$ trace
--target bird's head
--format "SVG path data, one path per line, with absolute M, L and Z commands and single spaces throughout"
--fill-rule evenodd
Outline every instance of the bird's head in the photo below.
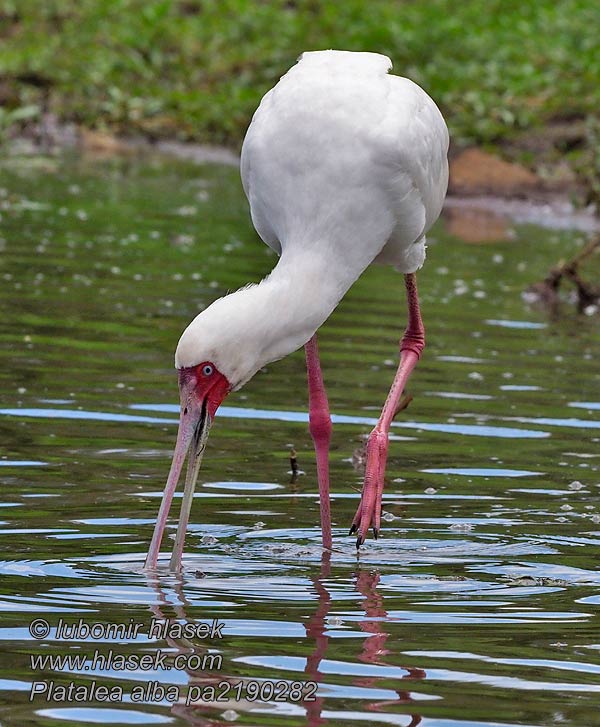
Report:
M 212 416 L 227 393 L 238 389 L 250 379 L 264 363 L 260 354 L 261 334 L 256 321 L 254 312 L 248 302 L 252 290 L 246 288 L 218 299 L 198 314 L 182 333 L 175 354 L 175 365 L 180 373 L 180 389 L 183 381 L 189 389 L 191 380 L 195 380 L 195 387 L 204 395 L 208 395 L 213 407 Z
M 182 335 L 177 348 L 175 360 L 178 376 L 180 400 L 180 415 L 179 428 L 173 460 L 173 468 L 178 462 L 182 465 L 189 451 L 189 464 L 188 471 L 195 470 L 194 485 L 199 469 L 201 457 L 207 440 L 210 427 L 219 407 L 232 388 L 231 379 L 225 374 L 215 341 L 215 336 L 211 334 L 211 326 L 203 325 L 199 315 L 188 327 Z
M 193 415 L 198 413 L 213 419 L 218 408 L 231 389 L 230 383 L 224 374 L 220 372 L 212 362 L 204 361 L 194 366 L 178 368 L 178 373 L 180 396 L 180 402 L 182 411 Z
M 178 374 L 180 401 L 179 429 L 165 492 L 174 492 L 187 456 L 188 463 L 184 492 L 185 507 L 189 510 L 211 424 L 219 407 L 229 392 L 238 388 L 254 374 L 259 366 L 255 362 L 253 347 L 249 342 L 247 321 L 234 313 L 240 309 L 232 304 L 232 295 L 216 301 L 197 316 L 184 331 L 179 341 L 175 356 L 175 363 Z M 176 541 L 182 547 L 187 517 L 181 515 Z M 156 561 L 157 548 L 151 560 Z
M 180 417 L 176 444 L 167 486 L 176 487 L 186 456 L 189 456 L 188 473 L 186 480 L 185 489 L 193 492 L 199 471 L 203 452 L 206 445 L 211 424 L 217 410 L 231 389 L 228 379 L 209 361 L 203 361 L 196 365 L 178 368 L 180 400 Z
M 310 337 L 310 332 L 292 335 L 272 326 L 276 320 L 263 284 L 249 286 L 217 300 L 197 315 L 184 331 L 179 341 L 175 356 L 175 365 L 178 372 L 180 399 L 179 430 L 159 517 L 146 563 L 148 567 L 155 567 L 167 515 L 186 457 L 188 461 L 180 519 L 171 563 L 179 563 L 192 498 L 212 420 L 227 394 L 240 388 L 264 365 L 281 357 L 294 350 Z

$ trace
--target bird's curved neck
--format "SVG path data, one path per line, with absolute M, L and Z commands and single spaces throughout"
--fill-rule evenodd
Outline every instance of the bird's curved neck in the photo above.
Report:
M 297 253 L 285 251 L 271 273 L 258 285 L 240 291 L 232 296 L 240 296 L 238 309 L 244 308 L 243 317 L 252 322 L 251 327 L 256 360 L 258 368 L 283 357 L 303 346 L 330 315 L 357 275 L 344 270 L 344 266 L 329 260 L 320 250 L 308 248 Z
M 200 360 L 211 361 L 227 379 L 234 390 L 238 389 L 262 367 L 291 353 L 305 344 L 330 315 L 342 297 L 366 265 L 330 253 L 327 245 L 306 245 L 288 247 L 271 273 L 257 285 L 248 286 L 217 300 L 197 316 L 183 333 L 176 351 L 176 365 L 180 368 L 192 365 Z

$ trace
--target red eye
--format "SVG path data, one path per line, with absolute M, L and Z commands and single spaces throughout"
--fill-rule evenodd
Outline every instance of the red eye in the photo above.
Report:
M 213 366 L 207 364 L 203 366 L 202 371 L 203 375 L 207 377 L 212 375 L 214 371 L 214 370 Z

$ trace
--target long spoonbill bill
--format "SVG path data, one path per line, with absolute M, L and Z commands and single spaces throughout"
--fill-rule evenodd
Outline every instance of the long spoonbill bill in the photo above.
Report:
M 246 133 L 241 155 L 241 175 L 254 226 L 262 239 L 280 258 L 266 279 L 220 298 L 198 314 L 181 335 L 175 356 L 180 395 L 179 428 L 173 457 L 145 567 L 155 568 L 167 519 L 186 454 L 189 458 L 179 521 L 170 566 L 179 569 L 194 490 L 207 437 L 216 412 L 228 393 L 240 389 L 262 367 L 304 346 L 308 373 L 309 429 L 315 445 L 323 548 L 332 548 L 329 490 L 329 449 L 331 422 L 319 358 L 316 333 L 363 271 L 373 262 L 389 264 L 404 274 L 409 320 L 400 344 L 399 366 L 378 422 L 368 437 L 365 476 L 360 501 L 349 532 L 357 534 L 357 549 L 364 541 L 370 526 L 376 538 L 381 524 L 381 504 L 390 425 L 407 381 L 422 352 L 425 341 L 415 274 L 425 260 L 425 235 L 440 214 L 447 187 L 448 131 L 442 115 L 431 98 L 413 81 L 389 74 L 391 59 L 375 53 L 326 50 L 304 53 L 297 62 L 263 98 Z

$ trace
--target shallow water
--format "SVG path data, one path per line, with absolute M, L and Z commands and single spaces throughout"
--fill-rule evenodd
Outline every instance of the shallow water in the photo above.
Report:
M 402 279 L 391 270 L 376 267 L 364 274 L 323 329 L 320 344 L 335 426 L 332 445 L 334 551 L 324 557 L 320 547 L 314 458 L 307 426 L 303 352 L 271 365 L 223 406 L 213 426 L 195 500 L 181 578 L 170 574 L 165 561 L 153 576 L 141 570 L 177 432 L 177 391 L 171 356 L 180 332 L 201 306 L 227 291 L 267 274 L 275 259 L 253 234 L 235 169 L 190 166 L 167 160 L 4 160 L 0 169 L 1 391 L 0 622 L 2 725 L 170 724 L 175 725 L 388 725 L 438 727 L 596 724 L 600 695 L 600 395 L 598 315 L 580 316 L 566 303 L 558 319 L 526 306 L 520 292 L 584 244 L 582 234 L 516 226 L 507 241 L 474 246 L 449 235 L 442 221 L 431 234 L 428 261 L 419 278 L 429 345 L 409 387 L 414 400 L 394 423 L 388 464 L 381 539 L 368 540 L 358 556 L 348 532 L 361 484 L 360 449 L 392 380 L 405 316 Z M 214 627 L 212 635 L 155 632 L 163 620 Z M 31 657 L 83 657 L 81 663 L 32 663 Z M 303 474 L 292 481 L 288 456 L 293 445 Z M 124 663 L 123 658 L 147 655 L 153 664 Z M 116 699 L 102 702 L 101 686 Z M 121 622 L 123 633 L 105 629 Z

